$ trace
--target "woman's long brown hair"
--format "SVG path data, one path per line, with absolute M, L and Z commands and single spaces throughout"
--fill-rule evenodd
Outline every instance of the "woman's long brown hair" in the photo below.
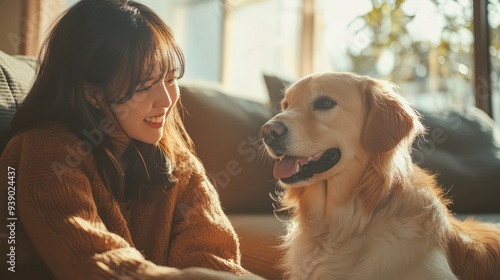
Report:
M 139 186 L 152 186 L 167 187 L 174 179 L 172 170 L 182 167 L 177 164 L 177 155 L 194 152 L 192 143 L 184 128 L 179 114 L 180 102 L 173 108 L 167 118 L 163 138 L 155 145 L 148 144 L 133 140 L 123 155 L 119 154 L 110 136 L 100 132 L 100 124 L 106 117 L 103 112 L 90 104 L 84 94 L 89 84 L 102 90 L 106 104 L 110 109 L 112 104 L 124 103 L 130 99 L 143 81 L 147 80 L 155 69 L 164 75 L 175 70 L 178 78 L 184 74 L 184 56 L 174 39 L 171 29 L 149 8 L 133 1 L 121 0 L 81 0 L 63 14 L 59 19 L 45 41 L 40 52 L 40 61 L 35 82 L 13 119 L 9 131 L 8 140 L 19 132 L 53 123 L 62 123 L 73 133 L 83 140 L 93 132 L 100 141 L 92 146 L 92 152 L 99 175 L 112 195 L 118 197 L 136 198 L 140 191 Z M 114 116 L 117 121 L 119 116 L 115 111 Z

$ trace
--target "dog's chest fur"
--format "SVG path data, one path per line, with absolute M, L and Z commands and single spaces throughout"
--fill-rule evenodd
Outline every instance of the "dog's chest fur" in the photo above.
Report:
M 289 280 L 320 279 L 382 279 L 386 280 L 397 279 L 455 279 L 447 262 L 444 250 L 435 249 L 440 247 L 430 232 L 426 232 L 425 222 L 432 222 L 432 217 L 425 216 L 406 219 L 404 215 L 388 215 L 387 211 L 404 211 L 389 207 L 367 220 L 360 210 L 360 206 L 356 201 L 343 208 L 335 209 L 335 213 L 328 215 L 316 213 L 307 217 L 322 217 L 321 221 L 315 221 L 301 217 L 295 217 L 301 220 L 292 222 L 285 240 L 285 245 L 287 249 L 286 266 L 290 273 Z M 415 220 L 421 220 L 423 224 L 416 224 Z

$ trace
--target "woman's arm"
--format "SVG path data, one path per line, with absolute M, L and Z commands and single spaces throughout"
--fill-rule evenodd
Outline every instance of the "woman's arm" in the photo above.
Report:
M 99 216 L 94 200 L 90 183 L 85 173 L 80 168 L 69 168 L 57 176 L 39 166 L 34 167 L 26 161 L 19 169 L 20 170 L 17 191 L 17 204 L 19 208 L 19 218 L 38 253 L 53 274 L 58 279 L 108 279 L 115 278 L 119 279 L 126 276 L 138 276 L 142 279 L 157 279 L 178 271 L 174 268 L 160 267 L 148 261 L 122 237 L 109 231 Z
M 66 162 L 68 153 L 63 145 L 49 154 L 43 151 L 48 145 L 29 140 L 28 143 L 7 148 L 2 155 L 0 167 L 5 170 L 8 165 L 15 165 L 18 172 L 17 177 L 16 200 L 18 219 L 26 231 L 37 252 L 56 279 L 237 279 L 235 275 L 200 269 L 181 270 L 171 267 L 158 266 L 147 260 L 125 238 L 110 231 L 106 227 L 101 218 L 94 200 L 91 184 L 83 162 L 72 166 Z M 0 198 L 1 211 L 6 212 L 7 190 L 3 188 Z M 66 169 L 54 169 L 54 162 L 66 164 Z M 0 178 L 7 181 L 6 172 L 1 173 Z
M 222 210 L 217 192 L 204 174 L 202 167 L 199 167 L 198 172 L 192 175 L 187 185 L 182 186 L 174 213 L 174 220 L 172 232 L 172 239 L 168 262 L 183 267 L 190 266 L 205 267 L 223 271 L 229 271 L 238 274 L 244 274 L 249 273 L 241 267 L 240 260 L 239 242 L 236 234 L 232 226 Z M 199 166 L 199 162 L 193 163 Z

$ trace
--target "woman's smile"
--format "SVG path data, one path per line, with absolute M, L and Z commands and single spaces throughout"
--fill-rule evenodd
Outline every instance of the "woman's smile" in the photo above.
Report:
M 156 129 L 161 128 L 163 127 L 165 119 L 165 113 L 159 115 L 151 117 L 146 117 L 144 120 L 148 126 L 149 125 L 151 127 Z

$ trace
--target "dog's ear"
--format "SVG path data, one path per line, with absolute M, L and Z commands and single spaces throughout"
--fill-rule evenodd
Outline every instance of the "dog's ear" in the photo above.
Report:
M 423 128 L 418 115 L 396 91 L 396 86 L 388 82 L 368 78 L 363 88 L 365 97 L 365 120 L 362 132 L 362 142 L 365 147 L 374 152 L 386 152 L 396 147 L 401 140 L 408 136 L 412 142 L 416 135 L 423 132 Z M 411 145 L 411 142 L 407 144 Z

